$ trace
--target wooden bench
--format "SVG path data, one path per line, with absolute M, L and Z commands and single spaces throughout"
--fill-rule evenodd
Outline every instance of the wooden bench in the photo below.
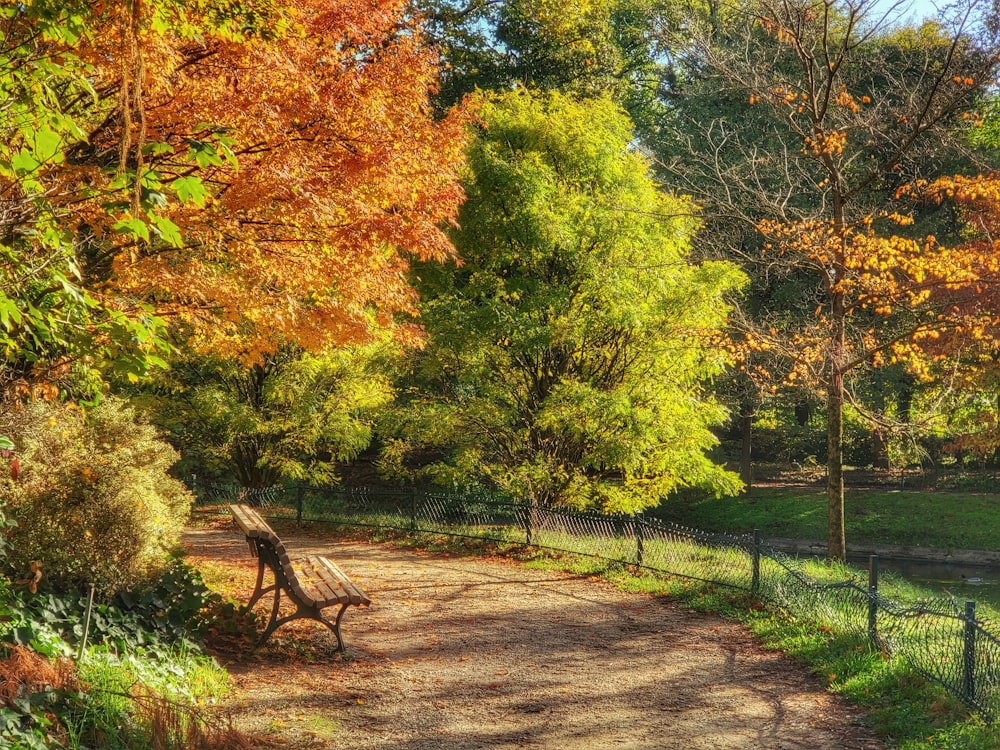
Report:
M 344 644 L 340 630 L 341 618 L 349 605 L 370 605 L 370 598 L 327 557 L 312 555 L 295 561 L 294 566 L 280 538 L 258 512 L 248 505 L 229 505 L 231 514 L 244 533 L 251 553 L 258 561 L 256 586 L 246 608 L 251 609 L 262 596 L 273 591 L 274 599 L 269 622 L 258 643 L 258 647 L 263 645 L 278 628 L 290 621 L 301 618 L 314 619 L 326 625 L 336 636 L 340 653 L 344 651 Z M 296 612 L 279 618 L 279 606 L 282 592 L 296 605 Z M 323 616 L 322 610 L 336 604 L 341 606 L 333 622 Z M 264 587 L 265 568 L 270 569 L 274 580 L 272 585 Z

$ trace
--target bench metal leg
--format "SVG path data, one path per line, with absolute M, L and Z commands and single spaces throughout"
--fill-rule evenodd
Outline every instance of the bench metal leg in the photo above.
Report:
M 273 601 L 266 628 L 258 640 L 257 647 L 262 647 L 274 632 L 283 625 L 295 619 L 308 618 L 320 622 L 333 632 L 337 640 L 337 651 L 344 653 L 345 648 L 340 626 L 343 615 L 350 602 L 342 603 L 335 619 L 331 620 L 323 616 L 323 607 L 306 604 L 295 595 L 283 570 L 281 561 L 269 545 L 259 543 L 259 540 L 249 541 L 253 546 L 258 562 L 258 568 L 254 590 L 244 610 L 248 613 L 263 596 L 273 592 Z M 296 606 L 296 610 L 293 614 L 279 618 L 279 610 L 283 592 Z M 265 567 L 270 571 L 274 581 L 272 585 L 264 587 Z
M 276 592 L 276 602 L 268 625 L 257 644 L 258 648 L 263 646 L 274 632 L 283 625 L 293 620 L 304 618 L 315 620 L 323 624 L 334 633 L 338 644 L 336 651 L 344 653 L 345 648 L 340 629 L 341 619 L 349 603 L 342 604 L 336 618 L 333 622 L 324 617 L 318 609 L 300 607 L 292 614 L 279 619 L 277 615 L 278 610 L 277 602 L 280 592 Z
M 283 622 L 277 622 L 279 610 L 281 590 L 276 585 L 274 588 L 274 599 L 267 627 L 264 634 L 257 643 L 258 647 L 262 646 L 270 636 Z
M 263 587 L 263 583 L 265 568 L 265 561 L 258 556 L 258 569 L 255 587 L 247 605 L 245 610 L 249 611 L 260 598 L 266 593 L 276 588 L 277 582 L 272 586 L 265 589 Z
M 340 608 L 333 624 L 321 614 L 317 619 L 322 623 L 332 630 L 337 639 L 338 644 L 337 651 L 344 653 L 345 648 L 340 628 L 341 619 L 346 610 L 349 605 L 348 603 L 343 603 Z

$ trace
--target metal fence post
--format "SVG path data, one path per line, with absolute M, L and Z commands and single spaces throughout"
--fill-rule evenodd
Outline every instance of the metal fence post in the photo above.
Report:
M 92 583 L 89 588 L 89 593 L 88 600 L 85 612 L 85 617 L 82 637 L 77 656 L 77 662 L 82 661 L 85 653 L 90 629 L 94 602 L 95 587 Z
M 642 522 L 640 519 L 634 517 L 632 522 L 636 541 L 636 565 L 641 567 L 644 562 L 644 544 Z
M 532 545 L 532 514 L 533 504 L 529 502 L 525 504 L 525 521 L 526 545 Z
M 868 601 L 868 637 L 872 644 L 878 646 L 877 620 L 878 606 L 878 582 L 879 572 L 877 555 L 869 555 L 869 564 Z
M 417 525 L 416 515 L 417 497 L 417 490 L 413 488 L 410 493 L 410 532 L 412 533 L 416 531 Z
M 753 534 L 752 571 L 751 592 L 754 596 L 758 595 L 760 586 L 760 559 L 761 535 L 759 529 L 754 529 Z
M 976 645 L 976 601 L 966 601 L 965 614 L 964 641 L 964 690 L 967 701 L 971 702 L 975 701 L 975 667 Z
M 296 523 L 301 526 L 303 511 L 303 505 L 304 487 L 299 483 L 296 487 Z

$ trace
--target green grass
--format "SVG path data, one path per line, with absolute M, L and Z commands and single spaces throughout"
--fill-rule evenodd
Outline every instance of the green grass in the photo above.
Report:
M 1000 494 L 930 491 L 847 490 L 845 501 L 846 536 L 850 542 L 913 545 L 947 549 L 1000 549 Z M 826 538 L 826 489 L 810 487 L 755 487 L 750 497 L 667 500 L 655 514 L 665 520 L 705 530 L 744 533 L 758 527 L 764 536 L 822 540 Z
M 104 647 L 91 648 L 77 666 L 79 680 L 85 688 L 78 700 L 62 715 L 72 747 L 89 747 L 99 738 L 99 746 L 109 748 L 154 747 L 175 747 L 166 742 L 164 733 L 153 729 L 148 715 L 154 702 L 159 701 L 161 710 L 167 706 L 174 718 L 183 723 L 205 721 L 199 706 L 209 704 L 229 690 L 229 674 L 213 659 L 180 646 L 161 652 L 158 656 L 141 650 L 131 653 L 120 654 Z

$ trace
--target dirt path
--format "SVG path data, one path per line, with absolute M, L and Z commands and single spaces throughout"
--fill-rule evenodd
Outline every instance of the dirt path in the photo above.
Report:
M 600 581 L 530 569 L 506 559 L 450 556 L 359 542 L 327 542 L 281 532 L 293 555 L 314 552 L 330 554 L 372 597 L 371 608 L 349 608 L 342 625 L 350 659 L 332 653 L 333 636 L 316 623 L 299 622 L 283 627 L 259 654 L 228 664 L 237 687 L 224 709 L 233 711 L 238 726 L 256 736 L 261 747 L 473 750 L 479 748 L 627 748 L 719 750 L 863 750 L 882 746 L 856 723 L 857 713 L 823 691 L 804 671 L 783 656 L 761 650 L 739 625 L 684 610 L 663 599 L 624 593 Z M 185 537 L 191 563 L 203 569 L 210 584 L 250 593 L 255 570 L 240 533 L 228 528 L 190 530 Z

